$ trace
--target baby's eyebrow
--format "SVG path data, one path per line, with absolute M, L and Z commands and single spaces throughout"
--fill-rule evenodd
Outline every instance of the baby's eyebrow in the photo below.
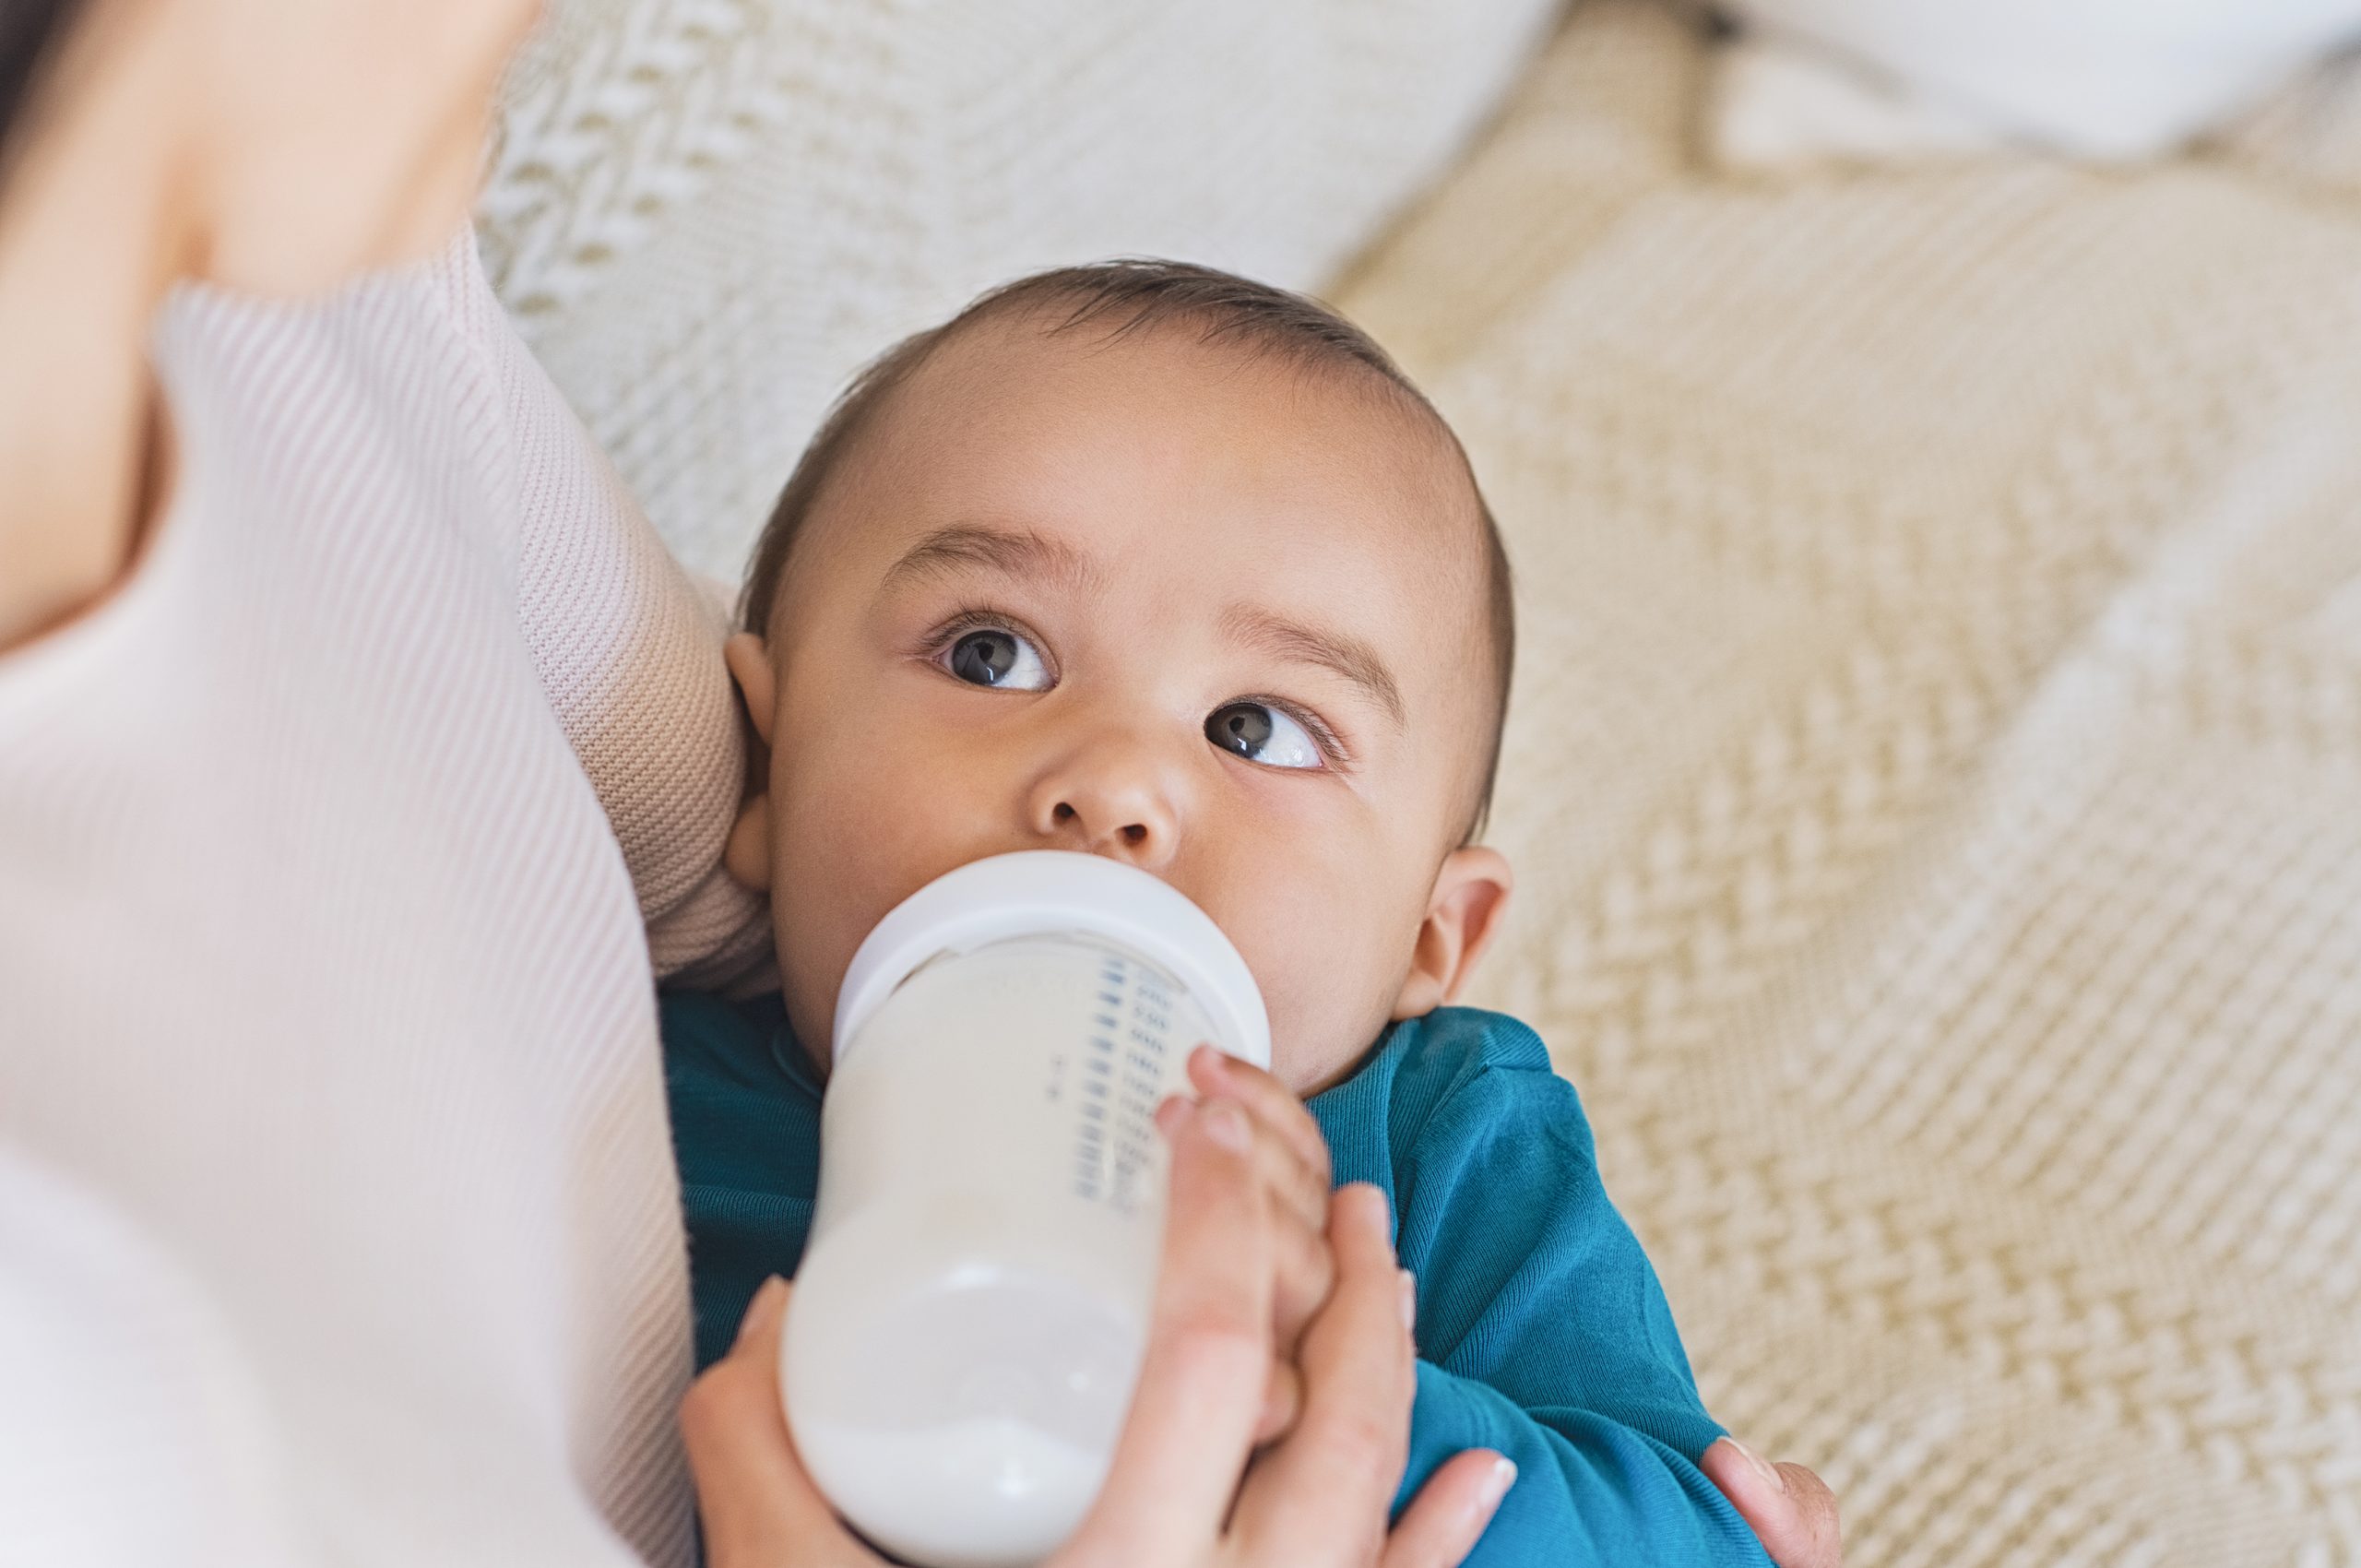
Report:
M 1096 563 L 1071 545 L 1026 529 L 960 524 L 931 530 L 904 553 L 885 574 L 884 585 L 964 568 L 979 568 L 1008 576 L 1058 578 L 1082 592 L 1097 591 L 1104 580 Z
M 1257 607 L 1240 605 L 1227 609 L 1222 617 L 1223 631 L 1237 640 L 1277 657 L 1322 666 L 1362 687 L 1385 711 L 1398 730 L 1406 722 L 1399 687 L 1380 654 L 1369 644 L 1349 636 L 1315 628 Z

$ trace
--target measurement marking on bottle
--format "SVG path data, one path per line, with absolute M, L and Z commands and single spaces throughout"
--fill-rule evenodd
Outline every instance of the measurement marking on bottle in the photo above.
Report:
M 1091 1049 L 1083 1056 L 1088 1073 L 1080 1079 L 1084 1093 L 1071 1098 L 1075 1107 L 1074 1193 L 1085 1200 L 1107 1202 L 1130 1213 L 1143 1198 L 1145 1183 L 1160 1150 L 1153 1121 L 1168 1078 L 1177 1007 L 1177 990 L 1150 967 L 1109 954 L 1096 970 L 1100 985 L 1085 1010 L 1085 1035 Z

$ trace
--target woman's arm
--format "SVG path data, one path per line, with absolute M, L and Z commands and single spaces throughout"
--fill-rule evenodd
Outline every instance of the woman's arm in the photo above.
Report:
M 761 973 L 770 960 L 767 903 L 727 875 L 722 851 L 741 805 L 746 766 L 742 719 L 721 651 L 729 627 L 718 605 L 677 564 L 619 474 L 519 338 L 490 288 L 469 234 L 445 257 L 444 289 L 492 374 L 507 423 L 516 489 L 517 618 L 552 709 L 605 810 L 635 886 L 657 977 L 717 990 Z

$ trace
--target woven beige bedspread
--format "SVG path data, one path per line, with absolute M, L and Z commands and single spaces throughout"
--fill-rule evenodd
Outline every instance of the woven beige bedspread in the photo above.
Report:
M 1609 1185 L 1658 1262 L 1712 1408 L 1757 1446 L 1815 1465 L 1844 1496 L 1854 1564 L 2305 1564 L 2361 1562 L 2361 206 L 2324 166 L 2361 117 L 2298 104 L 2212 159 L 2112 178 L 2023 160 L 1753 184 L 1715 180 L 1689 159 L 1703 45 L 1660 12 L 1584 6 L 1485 147 L 1342 291 L 1343 303 L 1400 351 L 1465 435 L 1510 538 L 1525 619 L 1496 837 L 1521 868 L 1520 906 L 1482 997 L 1535 1021 L 1586 1097 Z
M 1584 0 L 1486 140 L 1336 291 L 1430 388 L 1468 441 L 1515 555 L 1525 633 L 1495 837 L 1520 867 L 1520 900 L 1481 998 L 1531 1017 L 1586 1097 L 1609 1184 L 1659 1263 L 1712 1408 L 1756 1446 L 1816 1466 L 1844 1495 L 1854 1565 L 2361 1564 L 2361 63 L 2346 62 L 2195 160 L 2109 176 L 2021 159 L 1767 183 L 1716 177 L 1690 155 L 1711 53 L 1697 30 L 1631 0 Z M 1170 250 L 1311 283 L 1442 160 L 1546 17 L 1541 0 L 1222 0 L 1183 7 L 1037 0 L 991 11 L 873 0 L 569 0 L 517 83 L 483 220 L 488 255 L 536 345 L 688 558 L 730 574 L 828 391 L 862 357 L 1015 268 L 1117 249 Z

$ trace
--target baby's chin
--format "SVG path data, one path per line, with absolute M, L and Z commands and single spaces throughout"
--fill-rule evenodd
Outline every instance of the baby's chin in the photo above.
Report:
M 1382 998 L 1372 998 L 1367 1005 L 1356 1008 L 1325 996 L 1299 1012 L 1266 998 L 1273 1018 L 1273 1075 L 1294 1093 L 1306 1099 L 1349 1078 L 1383 1036 L 1392 1020 L 1391 1002 L 1398 987 Z

